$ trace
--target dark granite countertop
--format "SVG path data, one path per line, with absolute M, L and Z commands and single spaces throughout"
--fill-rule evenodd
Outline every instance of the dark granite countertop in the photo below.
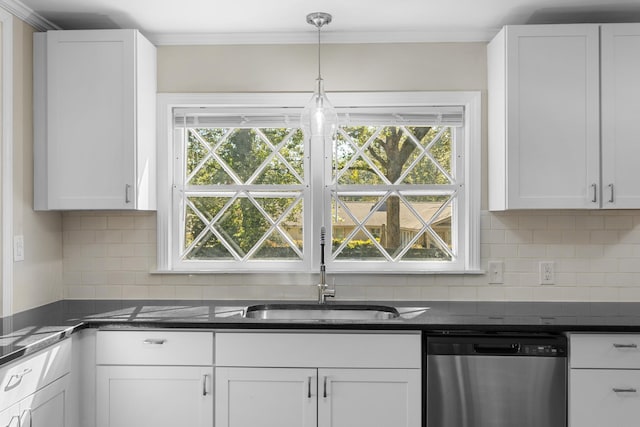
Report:
M 401 314 L 401 319 L 372 321 L 285 321 L 246 319 L 241 316 L 245 306 L 261 303 L 265 301 L 246 301 L 88 300 L 63 300 L 2 319 L 2 335 L 0 339 L 0 365 L 38 350 L 70 335 L 77 330 L 94 327 L 128 328 L 251 329 L 322 329 L 377 330 L 414 330 L 434 333 L 451 332 L 467 333 L 472 332 L 510 333 L 519 332 L 535 333 L 544 332 L 554 333 L 577 332 L 640 332 L 640 303 L 522 302 L 377 302 L 372 304 L 395 306 Z

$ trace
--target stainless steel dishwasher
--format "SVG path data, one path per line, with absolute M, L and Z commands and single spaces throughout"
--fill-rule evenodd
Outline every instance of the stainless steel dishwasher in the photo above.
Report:
M 431 336 L 426 338 L 426 411 L 427 427 L 567 427 L 567 345 L 565 336 L 545 335 L 465 335 L 461 336 Z

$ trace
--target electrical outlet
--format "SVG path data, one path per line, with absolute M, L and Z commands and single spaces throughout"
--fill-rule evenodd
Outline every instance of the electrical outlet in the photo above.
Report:
M 500 284 L 504 283 L 504 263 L 501 261 L 489 261 L 488 264 L 489 284 Z
M 539 273 L 540 275 L 539 279 L 541 285 L 548 285 L 555 284 L 555 263 L 551 261 L 543 261 L 539 263 Z

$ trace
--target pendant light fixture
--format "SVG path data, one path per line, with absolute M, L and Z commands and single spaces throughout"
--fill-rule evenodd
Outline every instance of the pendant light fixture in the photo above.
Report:
M 312 97 L 304 109 L 301 115 L 301 126 L 306 138 L 317 139 L 324 141 L 333 140 L 337 129 L 338 121 L 337 113 L 335 109 L 328 99 L 324 91 L 324 84 L 321 74 L 321 45 L 320 38 L 321 28 L 331 22 L 332 18 L 330 14 L 322 12 L 315 12 L 307 15 L 306 19 L 307 23 L 316 26 L 318 33 L 318 76 L 314 93 Z

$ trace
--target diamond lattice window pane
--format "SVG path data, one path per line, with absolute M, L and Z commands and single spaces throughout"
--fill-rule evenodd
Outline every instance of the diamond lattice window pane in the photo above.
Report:
M 226 129 L 194 129 L 189 130 L 187 151 L 186 156 L 186 175 L 188 179 L 187 185 L 209 185 L 232 184 L 233 180 L 211 154 L 211 148 L 221 140 L 227 132 Z
M 187 249 L 200 235 L 205 229 L 206 225 L 194 211 L 190 206 L 187 205 L 185 215 L 185 222 L 184 249 Z
M 260 172 L 258 177 L 254 182 L 258 184 L 302 184 L 304 181 L 304 134 L 299 130 L 295 130 L 283 128 L 276 129 L 260 129 L 263 134 L 275 148 L 277 153 L 263 168 Z
M 385 182 L 380 176 L 379 168 L 381 163 L 375 159 L 376 152 L 371 153 L 365 147 L 364 152 L 359 152 L 362 148 L 371 144 L 371 140 L 375 137 L 378 128 L 361 126 L 359 127 L 346 127 L 342 128 L 337 137 L 335 151 L 336 157 L 334 160 L 339 173 L 338 184 L 381 184 Z
M 417 128 L 413 127 L 406 130 L 411 133 L 421 142 L 420 146 L 427 150 L 415 150 L 407 160 L 403 168 L 403 173 L 405 176 L 402 183 L 409 184 L 451 184 L 452 169 L 451 168 L 453 152 L 451 146 L 451 129 L 435 127 Z
M 418 261 L 432 260 L 435 261 L 451 261 L 452 259 L 451 254 L 447 251 L 441 249 L 441 245 L 433 238 L 433 234 L 430 230 L 420 234 L 418 238 L 408 251 L 403 255 L 402 259 L 409 261 L 413 260 Z
M 357 259 L 380 260 L 385 258 L 381 252 L 378 244 L 382 230 L 380 224 L 385 215 L 381 208 L 375 209 L 382 197 L 377 196 L 340 196 L 340 203 L 333 199 L 332 232 L 332 249 L 338 259 Z
M 263 140 L 255 129 L 235 129 L 217 148 L 216 153 L 233 171 L 242 183 L 247 183 L 247 181 L 255 173 L 272 151 Z
M 193 248 L 187 253 L 185 258 L 188 260 L 229 260 L 234 258 L 232 254 L 229 251 L 222 243 L 211 231 L 207 231 Z
M 266 240 L 262 244 L 254 256 L 255 259 L 271 259 L 275 260 L 282 259 L 301 259 L 301 252 L 296 252 L 279 232 L 274 230 Z
M 220 232 L 231 246 L 243 257 L 251 250 L 270 228 L 270 224 L 253 203 L 247 198 L 242 197 L 235 200 L 227 209 L 219 220 L 214 223 L 214 227 Z
M 410 196 L 405 198 L 411 205 L 414 210 L 419 213 L 424 220 L 428 223 L 428 228 L 423 232 L 417 232 L 413 234 L 411 248 L 404 254 L 403 259 L 436 260 L 452 260 L 451 250 L 453 246 L 452 237 L 452 201 L 450 196 Z M 419 236 L 416 240 L 415 236 Z

